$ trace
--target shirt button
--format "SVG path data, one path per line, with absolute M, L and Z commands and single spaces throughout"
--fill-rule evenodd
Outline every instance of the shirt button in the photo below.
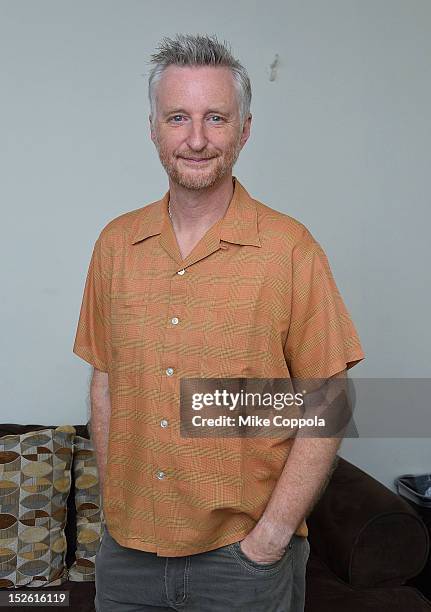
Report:
M 180 270 L 176 273 L 179 275 L 184 275 L 185 271 L 185 269 L 181 269 L 183 270 Z
M 177 325 L 179 323 L 179 319 L 177 317 L 173 317 L 171 320 L 171 322 L 173 325 Z
M 164 419 L 163 418 L 160 422 L 160 426 L 164 428 L 168 426 L 168 420 Z
M 165 472 L 161 471 L 159 471 L 156 473 L 156 477 L 160 480 L 162 480 L 165 476 Z
M 169 376 L 172 376 L 174 373 L 174 369 L 172 367 L 168 367 L 166 370 L 166 374 Z

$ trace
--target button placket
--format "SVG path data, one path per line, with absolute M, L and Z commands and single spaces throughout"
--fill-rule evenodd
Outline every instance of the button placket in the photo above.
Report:
M 179 435 L 178 427 L 179 401 L 179 381 L 181 377 L 181 362 L 179 358 L 184 341 L 184 324 L 187 320 L 187 312 L 185 308 L 189 275 L 184 268 L 178 269 L 172 269 L 168 293 L 165 297 L 166 312 L 164 322 L 163 336 L 161 340 L 160 362 L 161 370 L 160 393 L 163 399 L 158 406 L 154 414 L 153 426 L 154 436 L 158 443 L 172 445 Z M 177 469 L 175 454 L 169 454 L 168 463 L 162 465 L 158 464 L 156 456 L 154 464 L 154 481 L 155 489 L 166 491 L 175 484 L 172 482 Z M 165 511 L 163 502 L 154 499 L 154 512 L 160 515 Z M 155 524 L 155 537 L 158 537 L 158 528 Z

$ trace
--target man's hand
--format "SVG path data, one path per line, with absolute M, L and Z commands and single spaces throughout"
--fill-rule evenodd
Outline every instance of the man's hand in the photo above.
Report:
M 240 542 L 240 547 L 245 555 L 253 561 L 260 563 L 274 563 L 281 559 L 285 552 L 293 534 L 293 532 L 285 528 L 282 533 L 278 526 L 273 526 L 264 521 L 260 521 L 255 526 L 251 532 Z

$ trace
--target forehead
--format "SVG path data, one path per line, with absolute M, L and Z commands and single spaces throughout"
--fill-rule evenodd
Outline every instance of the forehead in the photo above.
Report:
M 157 102 L 163 108 L 180 105 L 183 107 L 189 105 L 202 105 L 206 103 L 211 105 L 230 106 L 237 104 L 237 91 L 233 75 L 229 69 L 225 67 L 199 66 L 169 66 L 163 73 L 156 87 Z

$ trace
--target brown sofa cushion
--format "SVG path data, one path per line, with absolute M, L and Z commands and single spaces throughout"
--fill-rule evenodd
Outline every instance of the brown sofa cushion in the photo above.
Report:
M 410 578 L 418 574 L 426 562 L 429 546 L 427 530 L 421 520 L 408 503 L 366 473 L 340 457 L 330 484 L 315 507 L 307 521 L 311 546 L 315 554 L 323 560 L 332 571 L 346 582 L 355 587 L 390 586 L 402 585 Z
M 357 588 L 343 582 L 328 569 L 316 555 L 311 554 L 307 566 L 305 612 L 431 612 L 431 604 L 415 589 L 403 586 L 393 586 L 385 588 L 378 587 L 372 588 Z

